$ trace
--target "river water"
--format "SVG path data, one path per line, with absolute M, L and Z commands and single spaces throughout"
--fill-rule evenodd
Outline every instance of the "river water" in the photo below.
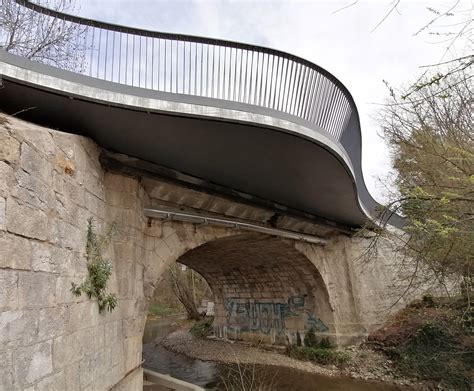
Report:
M 382 391 L 410 390 L 408 388 L 385 384 L 377 382 L 358 380 L 345 377 L 329 377 L 284 367 L 254 365 L 238 368 L 234 365 L 227 365 L 190 358 L 181 354 L 172 352 L 157 344 L 158 341 L 176 329 L 176 317 L 148 321 L 145 329 L 143 351 L 144 367 L 160 373 L 168 374 L 174 377 L 200 386 L 208 390 L 224 390 L 229 389 L 241 390 L 240 375 L 253 380 L 254 390 L 297 391 Z

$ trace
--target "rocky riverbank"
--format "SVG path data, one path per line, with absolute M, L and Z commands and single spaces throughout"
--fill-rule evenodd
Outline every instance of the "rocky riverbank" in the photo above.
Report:
M 347 377 L 360 379 L 381 381 L 402 386 L 417 386 L 421 385 L 406 379 L 398 379 L 392 368 L 392 363 L 382 354 L 374 351 L 362 345 L 346 348 L 345 351 L 350 354 L 351 358 L 350 362 L 339 368 L 333 365 L 329 366 L 323 366 L 308 362 L 297 360 L 284 355 L 283 351 L 273 348 L 251 346 L 247 344 L 215 339 L 193 337 L 185 328 L 181 328 L 158 342 L 167 349 L 194 358 L 202 360 L 228 364 L 255 364 L 279 366 L 331 377 Z

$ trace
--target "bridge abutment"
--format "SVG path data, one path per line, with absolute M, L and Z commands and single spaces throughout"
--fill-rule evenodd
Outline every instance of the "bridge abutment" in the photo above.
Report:
M 23 390 L 64 390 L 139 389 L 141 385 L 141 349 L 148 302 L 167 267 L 178 260 L 201 273 L 209 282 L 216 299 L 215 332 L 223 337 L 266 341 L 272 343 L 295 342 L 299 332 L 301 340 L 311 327 L 341 345 L 360 339 L 385 319 L 390 302 L 393 254 L 389 245 L 380 249 L 379 262 L 368 268 L 356 260 L 367 245 L 368 239 L 351 237 L 287 217 L 278 219 L 285 229 L 304 229 L 327 238 L 327 244 L 323 246 L 211 225 L 199 226 L 191 222 L 151 219 L 145 216 L 144 208 L 158 205 L 253 221 L 264 224 L 274 216 L 272 212 L 154 178 L 136 177 L 104 169 L 100 162 L 101 149 L 90 139 L 43 128 L 11 117 L 0 117 L 0 389 Z M 112 262 L 113 272 L 107 290 L 118 294 L 118 307 L 112 312 L 99 314 L 96 303 L 84 296 L 76 297 L 71 292 L 71 282 L 80 283 L 88 276 L 85 256 L 87 221 L 92 216 L 97 233 L 105 232 L 107 225 L 116 223 L 118 229 L 104 255 Z

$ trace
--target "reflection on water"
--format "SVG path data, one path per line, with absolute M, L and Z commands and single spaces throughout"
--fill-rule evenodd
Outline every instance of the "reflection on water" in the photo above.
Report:
M 147 324 L 145 333 L 143 351 L 144 367 L 160 373 L 168 374 L 179 379 L 198 385 L 208 390 L 227 390 L 222 382 L 223 378 L 229 386 L 232 377 L 243 375 L 253 379 L 256 390 L 295 391 L 386 391 L 407 390 L 409 389 L 382 383 L 358 380 L 342 377 L 336 378 L 313 374 L 284 367 L 255 365 L 244 367 L 239 371 L 236 366 L 218 364 L 190 358 L 184 355 L 169 351 L 152 341 L 158 338 L 163 337 L 174 330 L 176 326 L 170 325 L 168 320 L 168 327 L 164 327 L 166 322 L 160 321 L 147 322 Z M 229 387 L 229 389 L 243 389 L 240 387 Z
M 156 319 L 151 319 L 147 320 L 145 327 L 143 338 L 143 343 L 146 344 L 154 341 L 158 338 L 162 338 L 166 336 L 177 329 L 179 321 L 185 319 L 185 314 L 178 314 Z

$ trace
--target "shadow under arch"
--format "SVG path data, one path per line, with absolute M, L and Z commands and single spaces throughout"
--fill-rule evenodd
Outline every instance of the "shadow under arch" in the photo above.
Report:
M 335 332 L 333 310 L 330 304 L 329 293 L 321 275 L 313 263 L 295 248 L 291 242 L 267 235 L 250 233 L 229 236 L 212 240 L 198 246 L 182 254 L 176 261 L 187 266 L 202 275 L 210 286 L 215 300 L 214 330 L 217 336 L 227 338 L 278 344 L 297 343 L 298 337 L 303 341 L 306 332 L 312 328 L 321 335 L 334 336 Z

